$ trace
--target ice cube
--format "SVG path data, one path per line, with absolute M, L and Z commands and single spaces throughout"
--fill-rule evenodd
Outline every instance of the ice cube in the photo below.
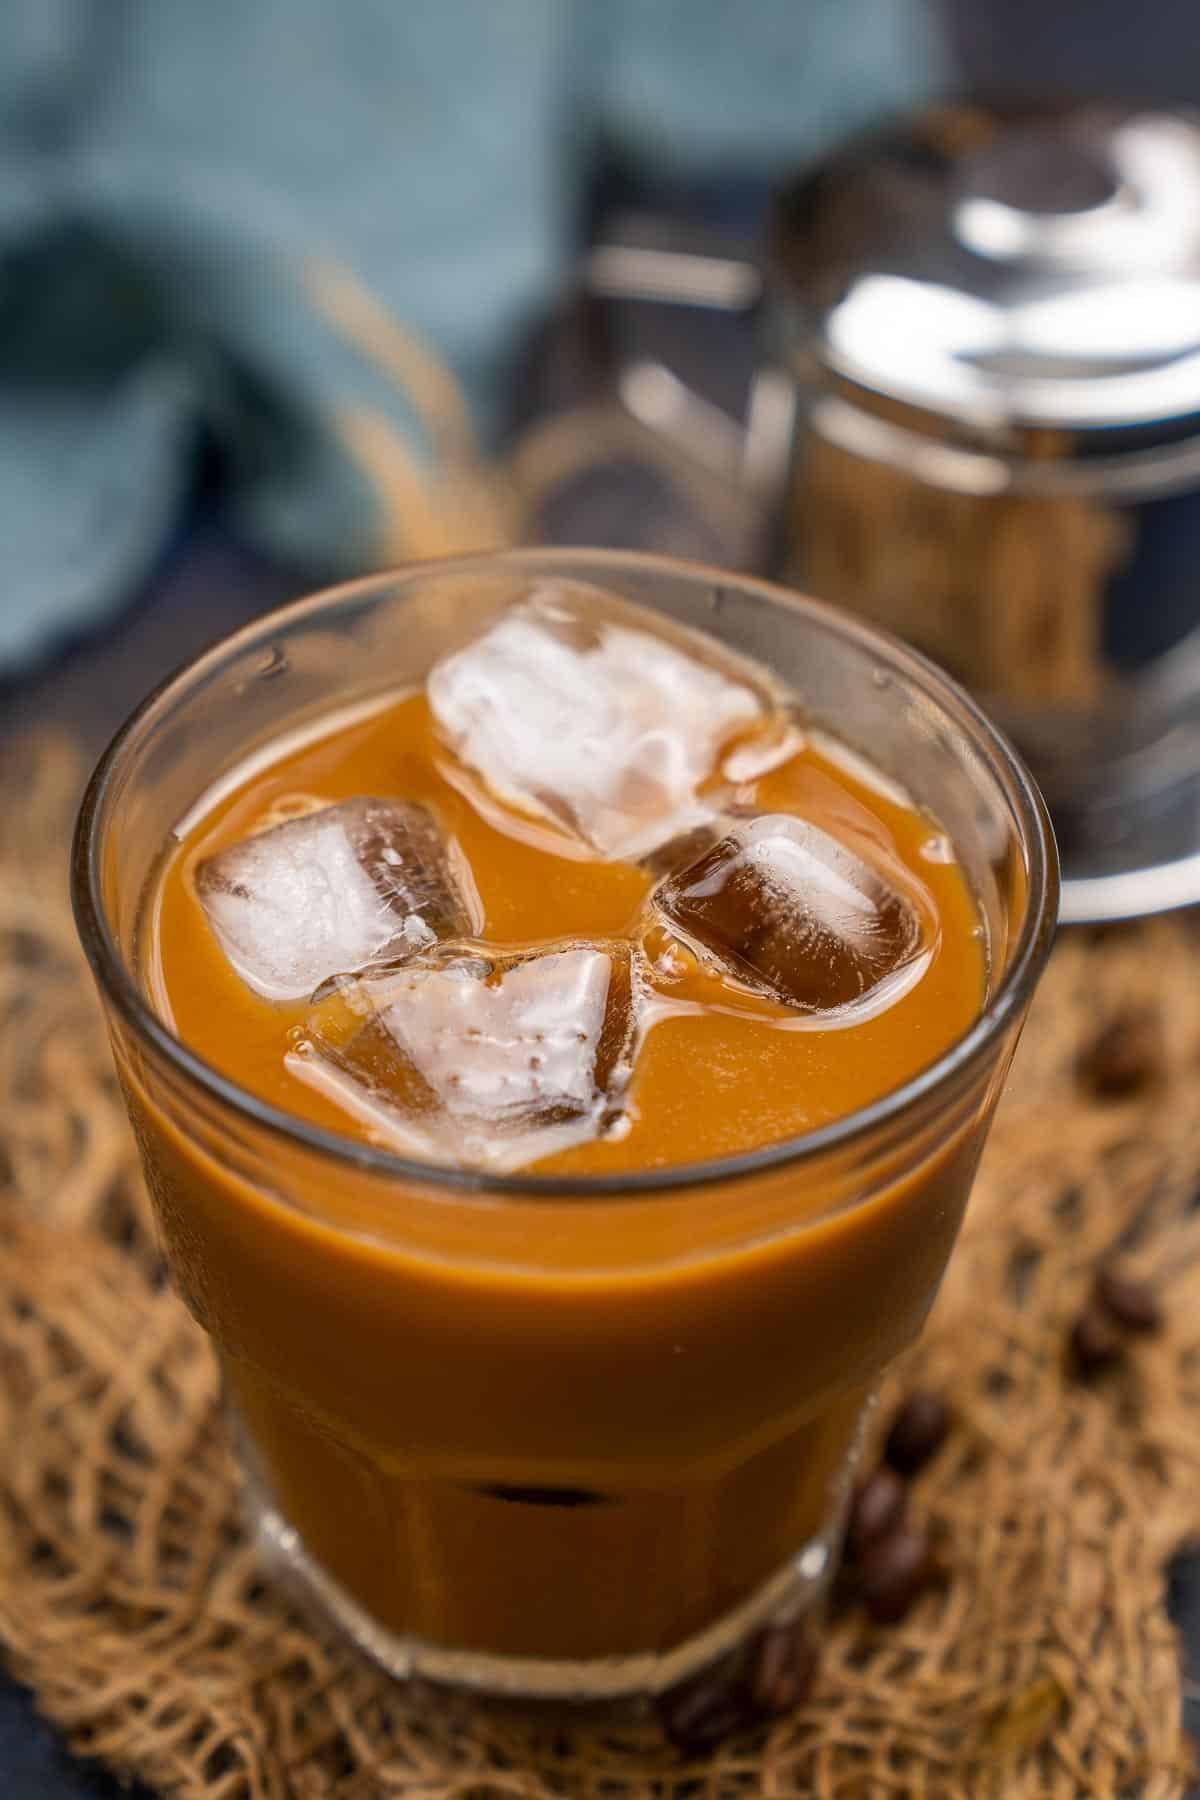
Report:
M 486 795 L 554 827 L 558 845 L 607 858 L 637 858 L 711 816 L 697 790 L 715 771 L 725 745 L 767 718 L 767 703 L 738 672 L 720 665 L 718 649 L 684 648 L 656 630 L 641 612 L 582 590 L 557 587 L 542 589 L 501 617 L 482 637 L 437 665 L 428 677 L 428 697 L 439 731 L 456 756 L 482 779 Z
M 881 871 L 819 827 L 789 814 L 771 814 L 733 824 L 721 841 L 690 864 L 667 878 L 654 893 L 657 907 L 674 928 L 743 983 L 803 1011 L 825 1012 L 861 1001 L 886 978 L 909 964 L 921 948 L 922 930 L 917 908 Z
M 428 809 L 415 802 L 365 797 L 327 806 L 265 829 L 198 864 L 194 887 L 211 927 L 232 967 L 254 991 L 276 1002 L 306 998 L 330 975 L 358 970 L 375 960 L 411 955 L 447 937 L 472 935 L 481 925 L 478 902 L 467 865 L 455 846 L 444 842 Z
M 630 947 L 605 940 L 507 955 L 449 947 L 396 970 L 372 972 L 336 983 L 314 1008 L 303 1038 L 287 1058 L 290 1070 L 360 1119 L 390 1146 L 429 1159 L 496 1171 L 510 1170 L 605 1133 L 617 1122 L 635 1054 L 636 1012 Z

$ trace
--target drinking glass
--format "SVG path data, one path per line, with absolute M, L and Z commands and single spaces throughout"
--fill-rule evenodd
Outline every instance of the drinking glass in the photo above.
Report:
M 852 616 L 754 579 L 637 554 L 538 549 L 409 567 L 318 594 L 265 616 L 193 661 L 144 702 L 104 754 L 83 803 L 74 850 L 73 895 L 174 1280 L 217 1352 L 250 1515 L 265 1541 L 312 1599 L 390 1670 L 492 1691 L 589 1699 L 658 1693 L 779 1621 L 820 1620 L 869 1403 L 883 1370 L 917 1335 L 936 1293 L 1056 916 L 1057 862 L 1043 803 L 1014 752 L 961 689 L 916 653 Z M 531 584 L 560 580 L 598 585 L 759 660 L 792 688 L 803 713 L 891 775 L 949 832 L 974 897 L 989 973 L 975 1023 L 928 1067 L 849 1118 L 727 1160 L 601 1178 L 485 1174 L 413 1161 L 280 1112 L 202 1060 L 170 1031 L 149 1000 L 145 966 L 158 878 L 196 809 L 336 712 L 420 685 L 435 660 L 474 637 Z

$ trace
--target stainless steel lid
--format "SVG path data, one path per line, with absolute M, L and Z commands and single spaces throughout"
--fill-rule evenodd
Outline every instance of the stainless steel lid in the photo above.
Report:
M 777 210 L 768 278 L 792 355 L 869 393 L 913 406 L 990 437 L 1014 427 L 1047 427 L 1166 438 L 1200 413 L 1200 119 L 1189 113 L 1091 104 L 998 112 L 975 106 L 938 108 L 879 136 L 857 141 L 786 191 Z

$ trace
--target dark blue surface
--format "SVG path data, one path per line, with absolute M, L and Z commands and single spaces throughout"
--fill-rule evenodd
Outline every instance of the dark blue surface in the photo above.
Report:
M 95 1765 L 85 1765 L 68 1756 L 54 1732 L 34 1713 L 26 1691 L 6 1681 L 0 1683 L 0 1792 L 6 1800 L 154 1800 L 154 1796 L 144 1786 L 127 1787 Z

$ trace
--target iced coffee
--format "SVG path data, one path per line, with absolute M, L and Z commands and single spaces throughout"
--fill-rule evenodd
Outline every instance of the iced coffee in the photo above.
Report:
M 139 902 L 137 981 L 157 1022 L 213 1082 L 246 1099 L 242 1123 L 186 1116 L 144 1060 L 117 1052 L 177 1282 L 216 1344 L 253 1503 L 332 1610 L 393 1666 L 540 1692 L 654 1686 L 765 1618 L 812 1602 L 829 1576 L 860 1422 L 882 1368 L 920 1330 L 957 1229 L 1003 1061 L 933 1105 L 920 1080 L 969 1040 L 1003 975 L 976 890 L 946 824 L 923 798 L 813 714 L 776 671 L 714 636 L 582 581 L 538 574 L 466 636 L 458 629 L 418 683 L 329 707 L 198 790 Z M 888 1097 L 904 1089 L 912 1107 L 886 1119 Z

